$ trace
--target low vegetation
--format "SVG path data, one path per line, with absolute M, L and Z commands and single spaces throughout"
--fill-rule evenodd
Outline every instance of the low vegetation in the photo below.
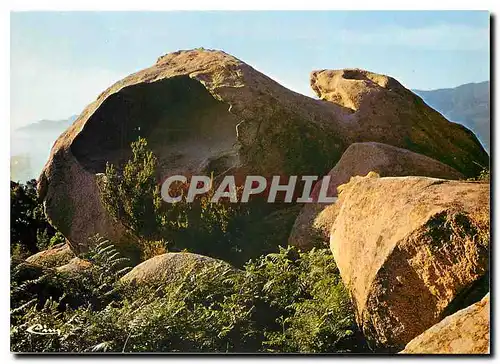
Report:
M 290 247 L 247 263 L 243 270 L 221 269 L 222 265 L 200 270 L 173 284 L 163 285 L 157 282 L 138 287 L 121 284 L 119 279 L 128 269 L 122 267 L 123 261 L 111 245 L 102 243 L 86 256 L 93 263 L 90 269 L 78 274 L 59 273 L 55 270 L 38 268 L 25 263 L 15 264 L 11 267 L 11 350 L 19 352 L 50 352 L 54 351 L 73 352 L 171 352 L 356 352 L 367 350 L 356 327 L 350 302 L 331 254 L 326 250 L 314 250 L 303 254 Z M 28 329 L 35 325 L 59 331 L 52 335 L 40 335 L 29 333 Z

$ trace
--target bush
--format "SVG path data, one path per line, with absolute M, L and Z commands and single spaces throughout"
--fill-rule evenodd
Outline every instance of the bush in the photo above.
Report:
M 476 181 L 480 182 L 489 183 L 490 181 L 490 171 L 489 167 L 483 167 L 481 166 L 482 169 L 476 177 L 472 177 L 467 179 L 469 181 Z
M 477 178 L 478 181 L 489 182 L 490 182 L 490 172 L 489 168 L 484 168 L 480 173 L 478 177 Z
M 233 204 L 228 202 L 210 203 L 214 190 L 197 198 L 193 203 L 187 203 L 183 200 L 173 204 L 166 204 L 161 198 L 157 160 L 143 137 L 131 144 L 132 156 L 121 169 L 111 164 L 107 165 L 105 175 L 101 178 L 99 183 L 103 204 L 111 215 L 138 237 L 143 259 L 148 258 L 156 252 L 185 250 L 226 260 L 240 267 L 249 259 L 273 251 L 285 240 L 299 210 L 288 204 L 281 206 L 268 204 L 258 200 L 245 204 Z M 186 192 L 188 185 L 176 186 L 179 191 Z M 276 208 L 280 208 L 286 213 L 276 214 Z M 276 223 L 269 222 L 273 218 Z
M 353 312 L 348 293 L 342 283 L 338 269 L 329 250 L 325 249 L 318 250 L 314 249 L 306 253 L 301 253 L 291 246 L 286 249 L 281 248 L 279 253 L 268 255 L 248 264 L 246 270 L 259 278 L 262 285 L 261 290 L 267 304 L 275 310 L 274 322 L 278 325 L 272 330 L 266 330 L 264 346 L 265 351 L 280 352 L 336 352 L 365 350 L 364 343 L 356 338 L 358 334 Z
M 71 319 L 68 315 L 72 312 L 78 313 L 73 319 L 77 319 L 80 312 L 97 312 L 110 306 L 121 300 L 121 295 L 118 279 L 130 269 L 126 264 L 126 259 L 121 257 L 111 244 L 96 237 L 96 247 L 82 257 L 89 260 L 92 264 L 90 268 L 82 272 L 75 274 L 57 272 L 56 270 L 13 260 L 11 264 L 11 350 L 16 351 L 57 351 L 62 350 L 59 338 L 48 336 L 38 335 L 27 332 L 28 328 L 36 324 L 44 325 L 56 328 Z
M 36 180 L 32 179 L 24 184 L 11 181 L 10 185 L 11 207 L 11 225 L 10 229 L 11 237 L 11 253 L 15 253 L 23 257 L 36 253 L 40 250 L 47 249 L 51 244 L 51 240 L 56 236 L 57 232 L 47 221 L 44 211 L 43 204 L 38 198 L 36 188 Z

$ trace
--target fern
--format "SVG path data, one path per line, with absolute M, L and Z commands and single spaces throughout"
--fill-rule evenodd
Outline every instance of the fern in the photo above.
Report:
M 230 268 L 224 264 L 215 264 L 187 272 L 174 283 L 166 285 L 156 282 L 139 286 L 122 286 L 117 279 L 130 268 L 117 268 L 124 262 L 109 241 L 95 237 L 94 248 L 85 256 L 93 265 L 84 275 L 85 285 L 92 293 L 79 291 L 87 301 L 75 307 L 63 304 L 72 293 L 45 300 L 42 306 L 36 299 L 27 299 L 11 311 L 11 350 L 18 351 L 126 352 L 328 352 L 364 351 L 363 343 L 356 338 L 357 330 L 349 297 L 343 285 L 331 253 L 321 249 L 303 253 L 289 247 L 247 263 L 243 271 Z M 35 322 L 60 331 L 60 335 L 52 337 L 36 337 L 26 332 L 27 327 Z M 39 278 L 30 277 L 31 283 L 21 282 L 16 288 L 29 289 Z

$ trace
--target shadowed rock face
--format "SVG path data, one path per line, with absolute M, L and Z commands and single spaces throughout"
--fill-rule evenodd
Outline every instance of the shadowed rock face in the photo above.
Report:
M 474 304 L 447 317 L 408 343 L 405 348 L 401 353 L 404 354 L 488 354 L 490 345 L 490 296 L 489 292 L 481 301 Z
M 236 116 L 228 112 L 228 105 L 214 99 L 201 83 L 186 76 L 180 76 L 148 84 L 139 84 L 127 87 L 107 98 L 100 107 L 89 119 L 85 125 L 83 131 L 76 136 L 70 148 L 77 161 L 87 170 L 96 173 L 103 172 L 107 161 L 117 165 L 126 161 L 130 155 L 130 144 L 140 136 L 146 137 L 154 152 L 160 159 L 160 167 L 168 172 L 185 171 L 196 172 L 209 156 L 215 157 L 231 151 L 236 140 L 236 125 L 238 121 Z M 227 166 L 221 165 L 220 169 L 230 167 L 232 163 Z
M 465 296 L 469 294 L 477 295 L 478 287 L 472 287 L 487 274 L 489 251 L 489 184 L 470 182 L 452 181 L 420 177 L 392 177 L 380 178 L 371 173 L 366 177 L 353 177 L 350 182 L 339 187 L 339 199 L 337 203 L 327 208 L 334 221 L 331 230 L 330 245 L 343 280 L 352 295 L 358 323 L 368 337 L 376 346 L 393 351 L 401 350 L 410 340 L 441 320 L 445 316 L 461 308 L 458 302 L 471 302 Z
M 330 179 L 327 196 L 337 196 L 337 187 L 348 182 L 351 177 L 358 176 L 364 176 L 371 171 L 378 173 L 381 177 L 398 176 L 422 176 L 449 179 L 460 179 L 464 176 L 449 166 L 428 157 L 403 149 L 384 144 L 373 142 L 351 144 L 344 153 L 339 161 L 329 173 Z M 289 238 L 289 244 L 296 246 L 303 250 L 308 250 L 318 245 L 328 245 L 331 225 L 333 222 L 327 213 L 321 213 L 329 205 L 318 203 L 309 203 L 304 205 L 295 222 Z M 322 183 L 317 183 L 313 189 L 311 195 L 313 201 L 317 202 Z
M 445 154 L 440 152 L 450 146 L 443 134 L 450 133 L 446 129 L 455 130 L 454 126 L 422 103 L 421 108 L 413 109 L 418 115 L 410 115 L 406 109 L 400 110 L 381 126 L 376 128 L 379 119 L 369 122 L 370 117 L 358 120 L 349 103 L 317 100 L 290 91 L 236 58 L 220 51 L 192 50 L 174 52 L 162 57 L 151 67 L 133 74 L 114 84 L 100 95 L 56 141 L 39 180 L 39 192 L 44 201 L 49 219 L 69 240 L 72 250 L 78 253 L 88 249 L 88 237 L 98 234 L 113 241 L 123 253 L 137 255 L 134 237 L 108 215 L 101 203 L 95 175 L 104 171 L 106 162 L 121 164 L 130 154 L 130 143 L 139 136 L 145 136 L 160 162 L 158 181 L 170 174 L 218 174 L 229 173 L 237 175 L 324 175 L 338 160 L 349 144 L 358 139 L 386 141 L 385 129 L 390 128 L 392 132 L 389 144 L 416 149 L 453 166 L 459 165 L 448 161 L 450 154 L 461 161 L 460 171 L 472 172 L 477 166 L 472 163 L 483 151 L 472 135 L 455 136 L 456 145 Z M 406 131 L 423 119 L 431 125 L 440 117 L 439 132 L 434 139 L 422 139 Z M 388 106 L 384 98 L 368 105 L 381 113 Z M 407 90 L 398 91 L 388 90 L 400 98 Z M 355 136 L 364 130 L 362 137 Z

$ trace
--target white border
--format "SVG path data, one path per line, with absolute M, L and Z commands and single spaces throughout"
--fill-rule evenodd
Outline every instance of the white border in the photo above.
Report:
M 137 10 L 256 10 L 473 10 L 492 10 L 495 0 L 474 0 L 436 1 L 428 0 L 408 2 L 393 0 L 363 1 L 354 2 L 350 1 L 335 2 L 330 0 L 318 0 L 305 2 L 296 0 L 282 1 L 257 0 L 251 1 L 240 1 L 218 0 L 207 1 L 193 0 L 189 2 L 162 2 L 151 0 L 136 1 L 132 0 L 114 1 L 103 1 L 91 0 L 79 3 L 61 0 L 47 0 L 43 1 L 29 0 L 15 2 L 10 6 L 11 10 Z
M 16 360 L 9 352 L 9 334 L 7 330 L 9 319 L 9 247 L 10 233 L 9 228 L 10 216 L 8 186 L 10 145 L 9 108 L 10 58 L 9 54 L 10 44 L 10 11 L 45 10 L 279 10 L 420 10 L 491 10 L 494 14 L 500 2 L 491 0 L 460 0 L 448 1 L 422 0 L 411 2 L 382 0 L 374 1 L 359 1 L 355 3 L 349 1 L 335 2 L 324 0 L 306 2 L 293 0 L 283 1 L 256 0 L 252 1 L 217 0 L 208 1 L 193 0 L 189 2 L 163 2 L 147 0 L 124 0 L 118 1 L 88 0 L 78 4 L 67 1 L 58 0 L 46 1 L 26 0 L 0 4 L 2 9 L 0 22 L 2 49 L 1 57 L 2 65 L 1 93 L 0 98 L 2 103 L 0 124 L 2 141 L 0 148 L 2 154 L 1 163 L 0 203 L 2 214 L 1 230 L 3 254 L 2 290 L 1 313 L 2 320 L 0 329 L 1 359 L 8 361 Z M 87 356 L 82 359 L 100 362 L 122 360 L 123 357 L 95 356 Z M 202 359 L 198 357 L 182 358 L 169 356 L 155 358 L 172 362 Z M 54 357 L 23 357 L 25 361 L 52 362 Z M 408 358 L 367 357 L 358 359 L 363 362 L 374 360 L 399 360 Z M 491 226 L 500 227 L 498 215 L 499 209 L 495 202 L 496 217 Z M 134 363 L 145 358 L 137 356 L 130 356 L 126 358 Z M 312 362 L 318 359 L 317 357 L 302 357 L 301 361 Z M 491 310 L 497 312 L 496 296 Z M 494 277 L 495 292 L 498 292 L 498 280 Z M 262 357 L 250 357 L 248 361 L 258 361 Z M 497 107 L 499 95 L 495 93 L 494 103 Z M 478 358 L 467 358 L 461 360 L 472 361 L 482 360 Z M 337 356 L 328 358 L 328 360 L 338 360 L 343 358 Z M 498 181 L 495 177 L 495 191 L 498 191 Z M 439 360 L 433 357 L 425 360 L 432 362 Z M 494 48 L 498 45 L 497 37 L 494 37 Z M 290 357 L 279 357 L 280 360 L 290 360 Z M 494 170 L 499 169 L 495 158 Z M 203 359 L 220 360 L 209 356 Z M 497 127 L 495 134 L 497 141 L 499 136 Z M 495 85 L 493 74 L 490 82 Z M 66 355 L 62 360 L 69 359 Z M 494 262 L 498 262 L 497 255 Z

